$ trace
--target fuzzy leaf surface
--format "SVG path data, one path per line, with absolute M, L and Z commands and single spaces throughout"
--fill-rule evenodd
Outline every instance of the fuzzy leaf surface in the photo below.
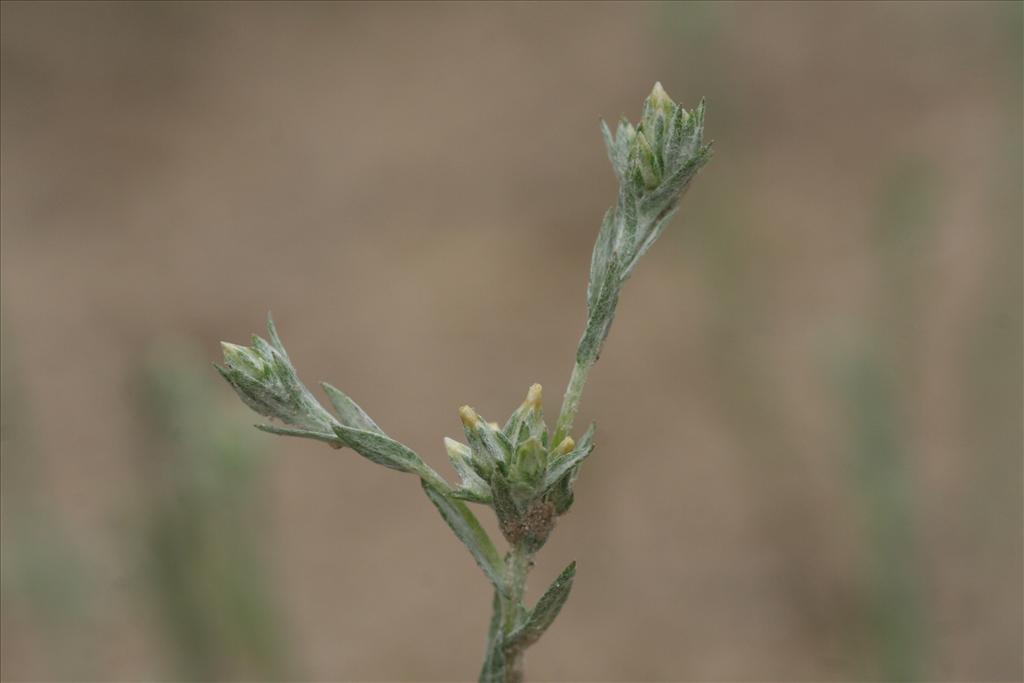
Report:
M 345 445 L 336 434 L 331 434 L 304 429 L 281 427 L 265 424 L 259 424 L 254 426 L 260 430 L 271 434 L 304 438 L 321 441 L 329 444 L 337 448 L 339 448 Z
M 581 440 L 580 444 L 570 453 L 555 461 L 551 466 L 545 476 L 543 488 L 548 489 L 585 460 L 594 449 L 592 438 L 594 428 L 593 424 Z
M 423 479 L 422 482 L 423 489 L 455 534 L 469 550 L 480 567 L 499 593 L 506 594 L 503 578 L 503 563 L 493 543 L 475 516 L 464 503 L 450 498 Z
M 527 618 L 525 623 L 510 633 L 506 640 L 506 649 L 523 649 L 538 640 L 553 622 L 568 598 L 574 578 L 576 569 L 576 562 L 574 561 L 566 567 L 545 592 Z
M 321 386 L 327 395 L 341 422 L 349 427 L 384 435 L 384 433 L 368 414 L 357 405 L 350 397 L 326 382 L 321 382 Z
M 335 424 L 333 430 L 342 442 L 364 457 L 376 463 L 398 471 L 407 472 L 425 476 L 429 470 L 417 454 L 405 446 L 387 437 L 377 433 L 352 428 Z

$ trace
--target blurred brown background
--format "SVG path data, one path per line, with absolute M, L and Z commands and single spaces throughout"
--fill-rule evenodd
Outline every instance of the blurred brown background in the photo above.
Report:
M 598 449 L 579 480 L 576 505 L 542 553 L 530 587 L 532 598 L 573 557 L 580 567 L 573 595 L 554 628 L 528 655 L 528 676 L 537 680 L 1020 680 L 1022 676 L 1022 7 L 1021 3 L 791 4 L 56 4 L 4 2 L 2 27 L 3 679 L 179 679 L 464 680 L 478 673 L 490 603 L 489 586 L 411 478 L 373 466 L 350 452 L 263 435 L 211 368 L 221 338 L 243 343 L 271 310 L 303 378 L 342 386 L 390 432 L 449 475 L 440 438 L 461 431 L 455 409 L 467 401 L 495 419 L 514 409 L 531 381 L 545 384 L 548 415 L 556 412 L 582 324 L 589 249 L 615 190 L 597 120 L 635 117 L 655 79 L 687 107 L 706 95 L 716 156 L 694 185 L 679 216 L 627 286 L 609 342 L 586 391 L 580 419 L 598 421 Z

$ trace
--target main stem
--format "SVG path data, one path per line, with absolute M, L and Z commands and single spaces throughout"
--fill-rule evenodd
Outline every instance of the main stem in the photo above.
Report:
M 532 554 L 517 544 L 512 546 L 506 558 L 506 584 L 510 595 L 502 601 L 503 610 L 502 619 L 502 630 L 506 636 L 513 631 L 523 615 L 525 590 L 527 576 L 532 564 Z M 517 648 L 506 653 L 505 683 L 520 683 L 523 679 L 523 649 Z
M 508 591 L 507 597 L 500 597 L 501 621 L 501 632 L 506 636 L 512 632 L 525 614 L 524 598 L 527 576 L 533 563 L 532 558 L 533 554 L 518 544 L 513 544 L 506 558 L 506 573 L 505 580 Z M 577 359 L 567 386 L 552 442 L 557 445 L 569 434 L 575 416 L 578 411 L 581 395 L 593 362 L 581 361 Z M 524 648 L 518 647 L 505 652 L 505 683 L 519 683 L 523 682 Z

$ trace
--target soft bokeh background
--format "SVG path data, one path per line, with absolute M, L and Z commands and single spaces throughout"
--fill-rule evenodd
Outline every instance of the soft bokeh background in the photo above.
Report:
M 573 595 L 552 631 L 528 653 L 528 676 L 540 680 L 1022 680 L 1022 4 L 808 4 L 3 4 L 2 8 L 2 677 L 6 680 L 302 679 L 459 680 L 475 677 L 482 656 L 490 587 L 410 477 L 376 467 L 349 452 L 263 435 L 211 368 L 221 339 L 245 341 L 272 310 L 302 376 L 344 387 L 391 433 L 449 474 L 440 438 L 460 432 L 455 407 L 469 401 L 488 417 L 507 414 L 537 380 L 554 414 L 583 322 L 588 251 L 616 187 L 598 132 L 598 117 L 636 116 L 655 79 L 688 107 L 706 95 L 716 156 L 687 195 L 684 209 L 627 286 L 612 335 L 584 397 L 581 418 L 600 424 L 598 448 L 579 480 L 577 502 L 539 558 L 532 597 L 573 557 L 580 567 Z

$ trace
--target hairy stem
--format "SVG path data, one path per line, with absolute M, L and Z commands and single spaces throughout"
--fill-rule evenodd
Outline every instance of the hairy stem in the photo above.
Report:
M 571 430 L 574 419 L 579 407 L 580 398 L 590 370 L 593 365 L 592 361 L 581 363 L 578 359 L 575 364 L 565 393 L 554 436 L 551 443 L 558 444 L 568 435 Z
M 532 556 L 527 550 L 517 544 L 512 546 L 506 558 L 506 584 L 510 594 L 503 602 L 502 620 L 504 633 L 508 634 L 512 632 L 525 615 L 524 599 L 527 575 L 533 563 Z M 523 679 L 523 648 L 516 648 L 506 652 L 506 662 L 505 679 L 506 683 L 520 683 Z

